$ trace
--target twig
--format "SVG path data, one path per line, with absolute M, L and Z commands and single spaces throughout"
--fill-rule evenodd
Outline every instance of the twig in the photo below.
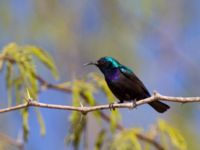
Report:
M 12 63 L 15 63 L 17 61 L 15 59 L 9 56 L 5 56 L 0 54 L 0 60 L 6 61 L 4 60 L 6 60 Z
M 72 92 L 72 89 L 71 88 L 67 88 L 63 86 L 59 85 L 57 85 L 49 83 L 43 79 L 43 78 L 36 74 L 34 74 L 35 78 L 39 81 L 42 86 L 43 87 L 45 87 L 42 89 L 55 89 L 56 90 L 65 92 L 70 93 Z
M 7 112 L 24 108 L 32 106 L 33 107 L 37 107 L 53 109 L 60 109 L 65 110 L 76 111 L 86 114 L 89 112 L 95 111 L 99 110 L 110 109 L 110 105 L 109 104 L 94 106 L 82 106 L 78 107 L 65 105 L 59 105 L 43 103 L 36 101 L 30 99 L 30 100 L 27 101 L 27 103 L 22 104 L 6 108 L 2 109 L 0 109 L 0 113 L 4 113 Z M 166 101 L 182 103 L 200 102 L 200 97 L 176 97 L 164 96 L 158 93 L 153 93 L 155 94 L 150 97 L 136 102 L 136 104 L 137 106 L 145 104 L 150 102 L 159 100 Z M 113 108 L 134 108 L 134 103 L 130 102 L 126 103 L 121 103 L 117 104 L 117 103 L 112 105 Z

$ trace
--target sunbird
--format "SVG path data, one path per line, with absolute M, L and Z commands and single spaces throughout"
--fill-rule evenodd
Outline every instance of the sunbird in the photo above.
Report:
M 144 85 L 142 81 L 138 78 L 132 70 L 127 67 L 123 65 L 118 61 L 112 57 L 110 57 L 106 56 L 99 59 L 98 61 L 94 62 L 90 62 L 84 65 L 94 65 L 98 67 L 103 74 L 105 78 L 105 80 L 108 86 L 114 95 L 119 99 L 119 103 L 123 103 L 124 101 L 133 102 L 150 97 L 151 96 L 147 89 Z M 162 113 L 166 111 L 166 110 L 170 108 L 168 105 L 162 102 L 158 101 L 154 101 L 147 104 L 154 108 L 157 112 Z

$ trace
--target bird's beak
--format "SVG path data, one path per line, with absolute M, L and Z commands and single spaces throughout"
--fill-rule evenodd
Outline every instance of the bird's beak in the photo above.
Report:
M 84 66 L 93 65 L 97 66 L 99 64 L 96 62 L 87 62 L 89 63 L 85 63 Z

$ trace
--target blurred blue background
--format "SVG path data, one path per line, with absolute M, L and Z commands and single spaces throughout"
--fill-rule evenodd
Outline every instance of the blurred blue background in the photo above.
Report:
M 118 59 L 122 63 L 130 67 L 142 80 L 150 91 L 156 90 L 165 95 L 180 96 L 199 96 L 200 86 L 200 41 L 200 1 L 196 0 L 187 1 L 185 0 L 170 0 L 166 1 L 162 0 L 126 0 L 122 1 L 118 0 L 72 0 L 74 1 L 66 0 L 30 0 L 26 1 L 20 0 L 0 0 L 0 44 L 1 50 L 7 44 L 11 42 L 16 42 L 20 44 L 32 44 L 47 50 L 54 58 L 59 71 L 60 77 L 59 81 L 54 81 L 47 71 L 41 66 L 37 66 L 38 73 L 47 80 L 53 83 L 59 83 L 77 78 L 82 78 L 91 72 L 100 72 L 94 67 L 85 68 L 82 64 L 89 61 L 98 59 L 103 56 L 112 56 Z M 122 117 L 122 125 L 126 127 L 141 127 L 148 129 L 159 118 L 164 118 L 169 121 L 172 125 L 179 128 L 181 132 L 188 140 L 189 147 L 197 148 L 200 135 L 198 128 L 200 124 L 199 118 L 200 106 L 196 104 L 178 104 L 170 103 L 171 109 L 166 113 L 161 115 L 152 110 L 149 106 L 142 106 L 132 111 L 126 110 L 120 110 Z M 44 118 L 47 130 L 47 134 L 42 138 L 39 133 L 39 127 L 35 113 L 30 113 L 30 132 L 29 139 L 25 147 L 30 150 L 57 149 L 68 149 L 64 141 L 67 134 L 69 126 L 69 116 L 70 112 L 66 111 L 41 109 L 42 114 Z M 16 139 L 22 131 L 21 127 L 22 121 L 19 111 L 0 114 L 0 132 L 4 133 Z M 63 93 L 51 90 L 48 90 L 40 94 L 39 100 L 46 103 L 67 104 L 71 104 L 71 96 Z M 6 107 L 7 103 L 7 99 L 5 79 L 5 71 L 0 73 L 0 101 L 1 107 Z M 105 102 L 105 97 L 98 97 L 99 104 Z

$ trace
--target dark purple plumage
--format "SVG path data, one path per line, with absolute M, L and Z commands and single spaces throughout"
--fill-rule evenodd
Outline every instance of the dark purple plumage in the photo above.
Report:
M 105 76 L 105 79 L 110 89 L 113 93 L 120 101 L 122 103 L 123 101 L 127 101 L 140 100 L 151 96 L 150 94 L 142 82 L 132 71 L 132 70 L 127 67 L 122 65 L 118 61 L 111 57 L 103 57 L 96 62 L 98 63 L 89 63 L 97 66 Z M 166 110 L 170 108 L 168 105 L 159 101 L 153 101 L 155 102 L 150 102 L 149 105 L 151 106 L 157 111 L 161 113 L 165 112 Z

